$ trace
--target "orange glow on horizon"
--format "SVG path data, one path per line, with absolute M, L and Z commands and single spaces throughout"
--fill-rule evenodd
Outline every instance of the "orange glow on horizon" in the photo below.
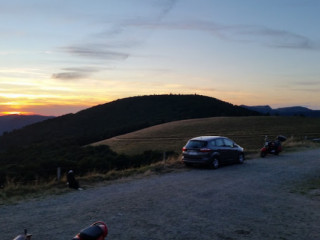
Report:
M 35 113 L 31 112 L 14 111 L 13 111 L 10 111 L 6 112 L 0 112 L 0 116 L 9 115 L 35 115 Z

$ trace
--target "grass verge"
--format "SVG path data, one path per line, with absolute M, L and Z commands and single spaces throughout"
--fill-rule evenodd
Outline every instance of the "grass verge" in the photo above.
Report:
M 147 176 L 172 172 L 182 171 L 186 170 L 180 160 L 180 157 L 171 157 L 165 160 L 167 161 L 162 161 L 137 168 L 132 168 L 119 171 L 113 170 L 106 173 L 91 172 L 83 176 L 79 176 L 75 178 L 80 182 L 80 187 L 85 189 L 93 187 L 99 184 L 107 184 L 117 180 L 130 180 L 134 178 L 141 178 Z M 55 178 L 48 182 L 42 182 L 38 181 L 31 184 L 16 183 L 13 179 L 7 179 L 5 186 L 0 189 L 0 205 L 14 204 L 24 200 L 39 198 L 67 193 L 75 190 L 67 188 L 67 181 L 65 175 L 58 183 Z

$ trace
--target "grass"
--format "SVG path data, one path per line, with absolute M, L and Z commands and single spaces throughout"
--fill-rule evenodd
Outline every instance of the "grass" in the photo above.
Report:
M 315 148 L 319 148 L 320 147 L 320 143 L 319 142 L 315 142 L 309 139 L 305 139 L 290 137 L 283 143 L 283 147 L 285 151 L 285 152 L 289 152 L 303 150 Z
M 220 135 L 229 137 L 245 148 L 247 155 L 247 159 L 259 157 L 259 149 L 263 146 L 265 134 L 271 139 L 279 135 L 283 135 L 288 137 L 287 141 L 283 144 L 284 151 L 287 152 L 311 148 L 320 147 L 320 143 L 314 143 L 309 139 L 320 138 L 320 118 L 288 117 L 217 117 L 215 118 L 195 119 L 173 122 L 159 125 L 116 137 L 92 144 L 93 145 L 105 144 L 109 145 L 111 149 L 119 153 L 133 154 L 140 154 L 147 150 L 168 151 L 173 151 L 180 155 L 182 146 L 192 137 L 203 135 Z M 180 161 L 180 156 L 146 166 L 119 171 L 110 171 L 106 174 L 93 172 L 81 177 L 77 177 L 80 183 L 81 187 L 88 188 L 102 182 L 104 185 L 108 181 L 120 179 L 127 179 L 156 174 L 160 174 L 173 171 L 185 170 Z M 72 191 L 66 187 L 66 179 L 64 176 L 59 183 L 54 179 L 46 183 L 36 182 L 32 184 L 26 185 L 15 183 L 14 179 L 8 180 L 4 188 L 0 189 L 0 205 L 5 204 L 12 203 L 26 199 L 64 193 Z M 306 186 L 311 186 L 316 188 L 320 188 L 320 181 L 315 180 L 306 184 Z
M 179 159 L 181 157 L 171 157 L 163 161 L 159 162 L 137 168 L 132 168 L 119 171 L 114 170 L 106 173 L 92 172 L 89 173 L 84 176 L 77 176 L 76 179 L 80 182 L 80 187 L 85 189 L 93 187 L 99 184 L 106 184 L 116 180 L 119 181 L 126 181 L 135 178 L 139 178 L 152 175 L 186 170 Z M 38 181 L 27 185 L 15 182 L 14 179 L 8 179 L 4 187 L 0 191 L 0 205 L 9 204 L 13 204 L 27 199 L 38 198 L 67 193 L 75 190 L 68 188 L 66 182 L 67 182 L 66 177 L 64 175 L 58 183 L 55 178 L 48 182 L 42 182 Z
M 221 117 L 198 119 L 185 120 L 167 123 L 147 128 L 127 134 L 108 139 L 92 144 L 93 145 L 105 144 L 110 146 L 111 149 L 119 153 L 133 154 L 139 154 L 147 150 L 168 151 L 172 151 L 180 153 L 182 148 L 190 138 L 203 135 L 217 135 L 229 137 L 240 145 L 245 148 L 246 152 L 250 154 L 255 153 L 264 145 L 264 138 L 267 134 L 270 139 L 274 138 L 278 135 L 283 135 L 293 140 L 287 142 L 300 142 L 306 145 L 305 139 L 319 138 L 320 134 L 320 118 L 290 117 Z M 284 143 L 289 148 L 291 148 L 290 144 Z
M 65 178 L 63 178 L 61 182 L 57 182 L 55 178 L 50 181 L 46 182 L 36 182 L 29 184 L 18 183 L 13 179 L 7 179 L 6 183 L 4 187 L 0 189 L 0 205 L 14 203 L 27 199 L 33 198 L 37 198 L 49 195 L 60 194 L 67 192 L 67 188 L 65 186 Z

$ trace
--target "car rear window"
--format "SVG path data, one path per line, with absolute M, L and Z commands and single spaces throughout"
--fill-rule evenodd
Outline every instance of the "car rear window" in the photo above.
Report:
M 189 148 L 199 148 L 206 147 L 207 145 L 207 141 L 195 140 L 191 140 L 187 143 L 186 147 Z

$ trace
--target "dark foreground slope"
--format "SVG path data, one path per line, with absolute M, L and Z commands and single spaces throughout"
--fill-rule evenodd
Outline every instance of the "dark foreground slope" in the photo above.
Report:
M 25 127 L 0 137 L 0 149 L 5 149 L 13 147 L 33 145 L 36 144 L 52 146 L 53 145 L 83 145 L 87 144 L 154 125 L 167 122 L 186 119 L 211 117 L 218 116 L 247 116 L 258 115 L 257 112 L 233 105 L 210 97 L 195 95 L 153 95 L 149 96 L 132 97 L 118 100 L 81 111 L 75 114 L 70 114 L 48 120 Z

